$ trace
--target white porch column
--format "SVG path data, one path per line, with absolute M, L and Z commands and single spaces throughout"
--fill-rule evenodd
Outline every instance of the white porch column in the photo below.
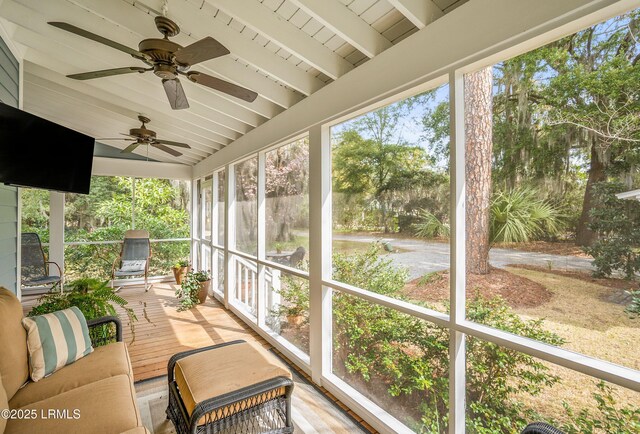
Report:
M 465 320 L 466 311 L 465 306 L 465 286 L 466 282 L 465 257 L 466 236 L 465 201 L 465 135 L 464 112 L 464 89 L 463 74 L 459 72 L 451 72 L 449 79 L 450 105 L 450 213 L 451 228 L 450 247 L 450 321 L 454 326 Z M 461 434 L 465 433 L 466 393 L 466 340 L 464 334 L 451 328 L 450 335 L 449 410 L 449 434 Z
M 65 269 L 64 258 L 64 217 L 65 193 L 50 191 L 50 208 L 49 231 L 49 260 L 57 263 L 62 270 L 63 274 Z M 50 274 L 57 274 L 57 269 L 54 267 L 50 267 L 49 270 Z
M 309 268 L 310 288 L 310 357 L 312 378 L 315 383 L 320 384 L 323 375 L 331 372 L 332 312 L 332 290 L 322 285 L 322 280 L 331 278 L 332 227 L 331 176 L 331 159 L 330 128 L 325 126 L 317 125 L 309 130 L 309 214 L 310 231 L 309 252 L 310 264 Z

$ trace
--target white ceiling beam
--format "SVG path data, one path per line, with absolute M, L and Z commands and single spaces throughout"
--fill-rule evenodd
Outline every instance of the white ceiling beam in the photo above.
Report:
M 121 107 L 100 100 L 91 95 L 74 90 L 34 74 L 27 71 L 25 74 L 25 81 L 31 86 L 36 86 L 39 88 L 54 92 L 62 97 L 71 98 L 79 105 L 87 109 L 94 108 L 106 111 L 115 116 L 127 126 L 124 131 L 112 131 L 107 136 L 102 135 L 99 137 L 118 137 L 119 133 L 124 133 L 131 128 L 136 127 L 140 123 L 136 120 L 138 113 L 128 110 L 123 115 Z M 153 122 L 152 129 L 157 132 L 162 133 L 162 138 L 178 141 L 188 141 L 192 149 L 189 152 L 201 157 L 212 153 L 222 148 L 221 144 L 213 144 L 209 141 L 203 138 L 199 140 L 188 139 L 181 134 L 181 132 L 169 127 L 166 123 Z
M 336 0 L 289 0 L 295 5 L 328 28 L 368 57 L 372 58 L 392 46 L 392 43 L 340 1 Z
M 444 12 L 431 0 L 388 0 L 390 4 L 415 25 L 418 29 L 422 29 L 432 22 L 443 16 Z
M 90 63 L 98 68 L 107 68 L 134 65 L 144 66 L 141 62 L 110 48 L 64 31 L 54 28 L 46 23 L 48 18 L 12 0 L 6 0 L 0 7 L 0 12 L 7 19 L 20 26 L 14 33 L 15 37 L 27 31 L 40 35 L 42 44 L 49 45 L 57 44 L 70 51 L 66 57 L 75 57 L 81 60 L 92 59 L 96 62 Z M 250 111 L 245 108 L 222 97 L 216 92 L 189 82 L 183 78 L 182 82 L 190 102 L 197 102 L 216 111 L 221 115 L 209 117 L 215 121 L 220 122 L 227 127 L 244 134 L 251 128 L 266 122 L 266 118 Z M 145 80 L 150 86 L 161 87 L 160 80 L 151 73 L 131 74 L 138 80 Z M 89 71 L 88 62 L 84 65 L 80 62 L 81 71 Z M 274 104 L 261 100 L 271 106 Z M 126 80 L 131 77 L 119 77 Z
M 245 87 L 250 88 L 259 94 L 260 96 L 285 109 L 290 107 L 302 100 L 305 96 L 300 93 L 287 88 L 266 77 L 265 75 L 239 63 L 229 56 L 224 56 L 205 63 L 204 71 L 223 79 Z
M 192 177 L 192 167 L 179 164 L 166 163 L 162 162 L 144 162 L 133 160 L 119 160 L 111 158 L 99 157 L 94 157 L 93 161 L 92 174 L 98 176 L 119 176 L 149 178 L 154 178 L 191 181 Z
M 154 121 L 165 126 L 180 135 L 184 140 L 201 143 L 208 148 L 219 149 L 229 144 L 232 140 L 192 123 L 186 122 L 155 110 L 151 107 L 139 101 L 120 97 L 111 92 L 100 89 L 85 82 L 71 81 L 65 76 L 30 61 L 33 51 L 27 48 L 25 67 L 25 72 L 44 79 L 59 86 L 93 97 L 98 101 L 103 102 L 103 106 L 135 122 L 139 114 L 143 114 L 149 117 Z
M 275 13 L 260 3 L 254 2 L 249 5 L 245 2 L 239 2 L 235 0 L 204 0 L 266 37 L 276 44 L 325 74 L 335 80 L 346 73 L 353 69 L 353 65 L 321 43 Z
M 261 47 L 225 24 L 214 18 L 217 10 L 211 5 L 204 3 L 196 5 L 184 0 L 179 7 L 170 8 L 169 17 L 180 25 L 182 33 L 173 39 L 183 45 L 194 42 L 206 36 L 214 37 L 231 51 L 232 55 L 238 57 L 279 81 L 305 95 L 310 95 L 324 86 L 323 82 L 268 50 Z M 90 0 L 76 0 L 84 6 L 85 15 L 90 15 L 91 6 L 101 9 L 101 15 L 109 19 L 113 23 L 117 23 L 125 29 L 149 29 L 144 31 L 144 36 L 149 37 L 159 35 L 152 20 L 156 14 L 152 11 L 159 10 L 162 3 L 157 0 L 151 0 L 144 2 L 155 9 L 148 11 L 149 16 L 145 16 L 141 9 L 147 9 L 143 3 L 133 0 L 125 0 L 131 9 L 123 8 L 121 2 L 97 0 L 89 3 Z M 104 36 L 108 30 L 103 26 L 100 33 L 96 28 L 92 30 Z M 45 3 L 57 3 L 61 0 L 49 0 Z M 40 3 L 36 0 L 27 0 L 36 3 Z M 205 66 L 210 62 L 206 62 L 200 65 Z M 215 66 L 214 59 L 210 65 Z M 135 43 L 139 42 L 139 37 Z

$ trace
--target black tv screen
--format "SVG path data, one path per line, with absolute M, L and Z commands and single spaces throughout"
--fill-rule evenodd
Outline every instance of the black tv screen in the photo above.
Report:
M 39 188 L 64 192 L 89 194 L 95 140 L 91 137 L 7 105 L 0 102 L 0 182 L 11 185 Z

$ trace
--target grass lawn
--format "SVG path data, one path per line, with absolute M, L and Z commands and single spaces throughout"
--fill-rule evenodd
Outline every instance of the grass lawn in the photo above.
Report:
M 577 279 L 539 271 L 511 268 L 510 272 L 543 285 L 552 293 L 550 300 L 538 306 L 514 308 L 515 312 L 527 319 L 545 318 L 544 327 L 567 339 L 564 348 L 592 356 L 635 369 L 640 371 L 640 319 L 631 319 L 624 311 L 624 305 L 608 301 L 612 292 L 611 288 Z M 539 397 L 526 397 L 527 401 L 542 414 L 560 419 L 565 413 L 562 407 L 562 401 L 566 400 L 575 409 L 583 407 L 593 408 L 594 401 L 590 394 L 596 390 L 594 381 L 588 377 L 570 370 L 550 365 L 552 373 L 561 377 L 561 381 Z M 636 407 L 640 406 L 640 394 L 627 389 L 615 386 L 614 390 L 620 404 L 626 403 Z

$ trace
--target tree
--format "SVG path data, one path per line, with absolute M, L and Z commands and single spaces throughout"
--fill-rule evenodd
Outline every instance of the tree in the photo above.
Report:
M 489 273 L 490 222 L 491 174 L 492 152 L 492 105 L 493 73 L 491 67 L 472 73 L 466 74 L 464 79 L 465 99 L 465 133 L 466 141 L 465 145 L 466 155 L 465 169 L 466 187 L 466 258 L 467 272 L 475 274 L 485 274 Z
M 269 238 L 279 242 L 293 241 L 294 237 L 292 229 L 296 221 L 304 212 L 304 197 L 308 194 L 309 156 L 308 139 L 306 138 L 266 153 L 265 174 L 266 172 L 265 195 L 267 202 L 267 234 Z M 308 204 L 305 209 L 308 211 Z
M 594 191 L 594 185 L 606 181 L 612 175 L 631 172 L 638 163 L 637 147 L 640 142 L 640 90 L 637 85 L 640 80 L 640 45 L 638 41 L 640 21 L 640 11 L 634 11 L 592 27 L 563 39 L 545 49 L 545 58 L 554 72 L 545 95 L 549 105 L 548 123 L 564 126 L 581 134 L 580 143 L 587 147 L 589 156 L 588 175 L 581 214 L 576 233 L 576 243 L 585 246 L 591 245 L 597 237 L 592 228 L 593 219 L 590 211 L 598 206 Z

